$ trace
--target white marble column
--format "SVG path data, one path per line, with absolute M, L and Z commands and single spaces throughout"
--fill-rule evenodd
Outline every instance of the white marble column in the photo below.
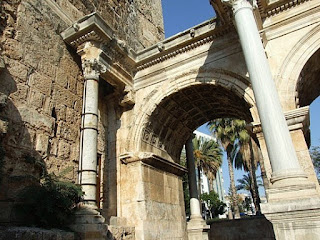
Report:
M 198 194 L 196 176 L 195 162 L 193 152 L 193 142 L 192 144 L 193 134 L 187 141 L 185 146 L 187 162 L 188 174 L 189 189 L 190 199 L 190 210 L 191 214 L 190 218 L 191 220 L 196 219 L 202 219 L 201 215 L 200 206 L 200 202 L 198 198 Z
M 291 178 L 296 178 L 305 179 L 306 177 L 299 164 L 282 109 L 274 81 L 273 81 L 270 69 L 254 17 L 252 6 L 248 0 L 224 0 L 224 2 L 231 5 L 233 10 L 236 25 L 248 70 L 261 122 L 271 164 L 273 172 L 271 181 L 275 184 L 279 181 L 283 183 L 285 182 L 289 183 Z
M 98 126 L 98 88 L 99 78 L 102 67 L 96 60 L 83 60 L 83 69 L 85 81 L 84 85 L 83 104 L 82 115 L 80 147 L 79 176 L 79 182 L 85 194 L 84 197 L 84 204 L 89 207 L 93 208 L 97 208 L 96 189 L 97 183 L 96 184 L 97 174 L 97 148 Z

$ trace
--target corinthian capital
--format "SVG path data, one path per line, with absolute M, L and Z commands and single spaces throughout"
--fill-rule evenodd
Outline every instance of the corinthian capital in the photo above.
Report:
M 239 10 L 243 8 L 256 8 L 257 6 L 256 0 L 222 0 L 223 3 L 232 7 L 233 13 L 235 13 Z
M 91 59 L 89 60 L 85 59 L 84 61 L 83 59 L 82 66 L 83 72 L 85 79 L 94 79 L 98 80 L 101 73 L 107 72 L 106 71 L 106 66 L 102 64 L 95 59 Z

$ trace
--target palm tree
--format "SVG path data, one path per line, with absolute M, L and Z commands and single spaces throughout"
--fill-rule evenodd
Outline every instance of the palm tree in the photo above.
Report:
M 198 171 L 199 196 L 201 196 L 201 189 L 200 174 L 202 170 L 208 178 L 209 182 L 210 180 L 210 185 L 212 185 L 212 181 L 215 179 L 216 173 L 221 166 L 222 162 L 222 151 L 217 142 L 213 140 L 209 140 L 209 141 L 202 138 L 194 138 L 193 141 L 193 151 L 196 164 Z
M 230 186 L 232 202 L 232 206 L 235 214 L 235 218 L 240 218 L 239 208 L 237 202 L 236 190 L 234 178 L 233 164 L 233 158 L 236 146 L 236 142 L 240 144 L 248 140 L 249 136 L 245 128 L 246 124 L 245 121 L 237 119 L 227 118 L 221 118 L 219 119 L 213 120 L 208 123 L 209 128 L 212 133 L 218 140 L 222 146 L 225 150 L 227 154 L 228 165 L 230 178 Z
M 255 188 L 252 188 L 253 183 L 252 180 L 252 176 L 251 178 L 250 173 L 246 175 L 243 175 L 243 178 L 237 180 L 239 184 L 239 185 L 236 186 L 237 191 L 238 190 L 244 190 L 249 191 L 253 200 L 254 200 L 255 194 Z M 261 181 L 260 179 L 256 179 L 256 185 L 259 186 L 263 186 Z M 257 208 L 255 208 L 256 210 L 257 212 Z M 254 204 L 256 204 L 255 201 Z
M 256 170 L 259 162 L 262 163 L 260 166 L 264 165 L 261 154 L 260 149 L 257 143 L 257 139 L 248 131 L 249 138 L 242 142 L 242 144 L 238 143 L 235 145 L 239 146 L 236 149 L 234 159 L 234 164 L 237 169 L 243 169 L 249 173 L 248 177 L 250 178 L 250 190 L 255 207 L 256 213 L 259 214 L 261 213 L 260 203 L 260 199 L 258 189 L 258 185 L 256 177 Z

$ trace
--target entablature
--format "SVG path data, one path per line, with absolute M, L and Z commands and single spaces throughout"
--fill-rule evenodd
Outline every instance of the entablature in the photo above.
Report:
M 106 72 L 100 76 L 114 86 L 121 86 L 122 89 L 125 86 L 133 86 L 133 78 L 136 64 L 133 50 L 128 47 L 125 42 L 119 39 L 115 35 L 115 31 L 95 12 L 80 19 L 71 26 L 61 33 L 62 38 L 67 44 L 76 49 L 79 55 L 81 55 L 87 42 L 95 42 L 101 52 L 97 57 L 97 61 L 106 67 Z

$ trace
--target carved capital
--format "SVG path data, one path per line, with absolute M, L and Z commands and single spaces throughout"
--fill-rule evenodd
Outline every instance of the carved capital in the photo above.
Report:
M 227 5 L 231 6 L 234 14 L 239 10 L 244 8 L 248 8 L 252 9 L 257 7 L 257 5 L 256 0 L 250 0 L 252 1 L 246 0 L 223 0 L 221 1 Z
M 83 72 L 85 79 L 94 79 L 98 80 L 101 73 L 107 72 L 106 71 L 106 66 L 102 64 L 95 59 L 93 59 L 87 60 L 87 59 L 82 62 L 82 66 Z

